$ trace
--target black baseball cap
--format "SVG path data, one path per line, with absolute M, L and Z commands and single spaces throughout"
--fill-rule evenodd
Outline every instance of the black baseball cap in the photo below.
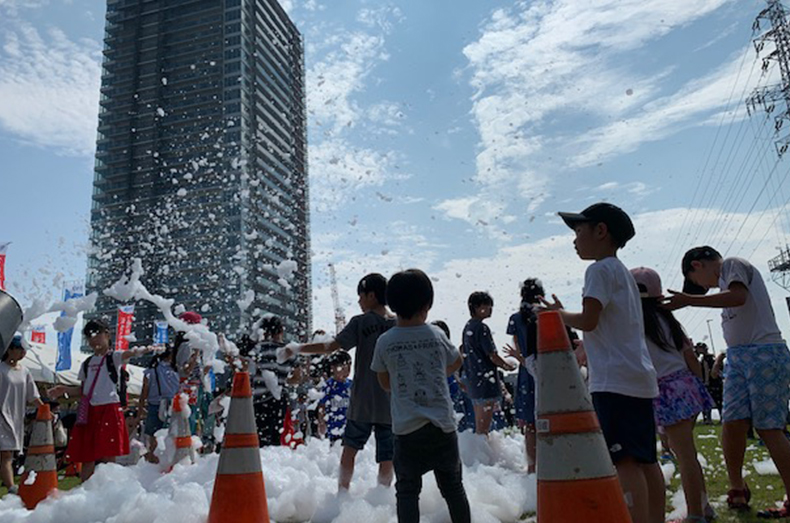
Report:
M 591 205 L 579 213 L 558 212 L 558 214 L 569 227 L 573 229 L 577 225 L 581 223 L 605 223 L 609 232 L 618 244 L 619 247 L 623 247 L 635 234 L 635 230 L 632 222 L 627 213 L 617 206 L 607 203 L 602 202 Z
M 689 279 L 688 274 L 693 270 L 692 261 L 713 260 L 722 258 L 721 254 L 716 250 L 709 246 L 701 246 L 690 249 L 686 252 L 682 260 L 682 272 L 684 279 L 683 292 L 687 294 L 698 295 L 705 295 L 708 291 L 703 287 L 698 285 Z

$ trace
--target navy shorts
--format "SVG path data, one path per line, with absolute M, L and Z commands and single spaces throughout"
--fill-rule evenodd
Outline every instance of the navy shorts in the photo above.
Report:
M 146 416 L 144 430 L 144 435 L 153 436 L 159 430 L 168 426 L 168 425 L 159 418 L 159 404 L 153 404 L 149 403 Z
M 640 463 L 647 464 L 657 463 L 656 440 L 656 429 L 652 398 L 640 398 L 607 392 L 594 392 L 592 396 L 594 407 L 612 460 L 615 464 L 626 457 L 631 457 Z
M 394 452 L 394 442 L 391 424 L 384 424 L 361 422 L 348 419 L 346 425 L 343 437 L 343 446 L 349 447 L 359 451 L 363 449 L 371 434 L 375 429 L 376 451 L 376 462 L 379 463 L 387 461 L 392 461 Z

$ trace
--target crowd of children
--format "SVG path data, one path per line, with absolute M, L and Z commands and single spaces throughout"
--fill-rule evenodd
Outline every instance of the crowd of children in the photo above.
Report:
M 554 295 L 549 299 L 540 280 L 531 277 L 521 284 L 521 305 L 508 322 L 507 333 L 513 340 L 500 355 L 486 320 L 491 317 L 494 301 L 487 292 L 472 292 L 467 303 L 470 316 L 456 348 L 444 321 L 427 322 L 435 298 L 430 278 L 419 269 L 402 270 L 388 279 L 376 273 L 361 278 L 357 290 L 361 312 L 332 338 L 316 336 L 307 344 L 288 343 L 282 319 L 268 314 L 237 340 L 238 354 L 228 351 L 230 368 L 249 370 L 252 380 L 253 403 L 260 445 L 298 445 L 315 436 L 342 445 L 338 476 L 339 490 L 349 490 L 357 454 L 374 435 L 379 484 L 389 486 L 395 478 L 398 521 L 419 521 L 419 498 L 424 473 L 433 472 L 453 522 L 470 521 L 470 510 L 463 482 L 457 432 L 466 428 L 484 436 L 501 421 L 504 400 L 512 401 L 515 418 L 525 438 L 528 474 L 537 468 L 535 425 L 538 375 L 537 316 L 543 310 L 558 310 L 574 343 L 578 363 L 585 367 L 593 404 L 634 523 L 657 523 L 665 521 L 665 487 L 656 452 L 656 434 L 661 434 L 677 460 L 688 513 L 681 522 L 698 523 L 715 519 L 692 433 L 700 414 L 709 423 L 711 409 L 718 408 L 723 422 L 722 443 L 729 481 L 726 504 L 733 510 L 749 510 L 751 493 L 742 473 L 747 431 L 753 426 L 765 443 L 786 488 L 790 492 L 790 443 L 784 434 L 790 397 L 790 354 L 778 328 L 762 276 L 746 259 L 724 258 L 710 246 L 691 248 L 682 259 L 683 291 L 664 291 L 657 271 L 643 267 L 628 270 L 617 254 L 637 233 L 623 209 L 601 202 L 578 213 L 559 213 L 575 234 L 574 246 L 580 259 L 591 261 L 585 273 L 580 312 L 569 312 Z M 222 417 L 229 402 L 226 390 L 208 391 L 210 368 L 181 332 L 173 345 L 155 355 L 146 371 L 137 410 L 124 409 L 120 370 L 126 361 L 151 349 L 110 352 L 110 330 L 101 320 L 86 323 L 83 333 L 94 354 L 79 371 L 80 387 L 56 386 L 47 392 L 51 400 L 67 394 L 80 400 L 66 455 L 71 461 L 82 463 L 82 480 L 88 479 L 97 463 L 117 460 L 133 464 L 143 453 L 150 462 L 158 461 L 156 435 L 167 427 L 171 404 L 179 393 L 189 397 L 192 432 L 208 442 L 221 442 Z M 0 471 L 3 482 L 13 490 L 12 457 L 21 450 L 25 404 L 41 401 L 31 377 L 18 363 L 25 353 L 25 341 L 16 337 L 0 363 Z M 722 308 L 722 328 L 727 346 L 726 357 L 714 358 L 703 344 L 693 345 L 672 311 L 685 307 Z M 790 517 L 790 501 L 781 507 L 762 510 L 761 517 Z M 501 374 L 519 368 L 512 400 Z M 189 311 L 180 316 L 186 323 L 201 323 L 200 315 Z M 138 430 L 146 438 L 147 450 L 137 441 Z

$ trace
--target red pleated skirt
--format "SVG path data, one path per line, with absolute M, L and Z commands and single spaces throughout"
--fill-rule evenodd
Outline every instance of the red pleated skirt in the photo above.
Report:
M 129 454 L 129 440 L 124 418 L 123 409 L 119 403 L 94 406 L 92 404 L 89 409 L 88 423 L 84 425 L 75 425 L 72 430 L 66 454 L 72 462 L 84 463 L 97 461 L 106 458 L 115 457 Z

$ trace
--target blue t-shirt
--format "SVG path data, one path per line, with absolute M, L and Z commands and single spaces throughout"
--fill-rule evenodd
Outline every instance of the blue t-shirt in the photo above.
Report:
M 464 355 L 463 372 L 467 387 L 468 396 L 472 399 L 497 399 L 501 394 L 499 376 L 496 367 L 490 358 L 491 354 L 496 353 L 496 348 L 489 327 L 480 320 L 472 318 L 468 321 L 462 334 Z
M 325 408 L 325 416 L 327 427 L 327 433 L 330 439 L 333 440 L 340 438 L 343 434 L 346 423 L 346 418 L 350 400 L 350 393 L 352 385 L 352 380 L 338 381 L 333 378 L 329 378 L 325 384 L 324 395 L 320 402 Z

